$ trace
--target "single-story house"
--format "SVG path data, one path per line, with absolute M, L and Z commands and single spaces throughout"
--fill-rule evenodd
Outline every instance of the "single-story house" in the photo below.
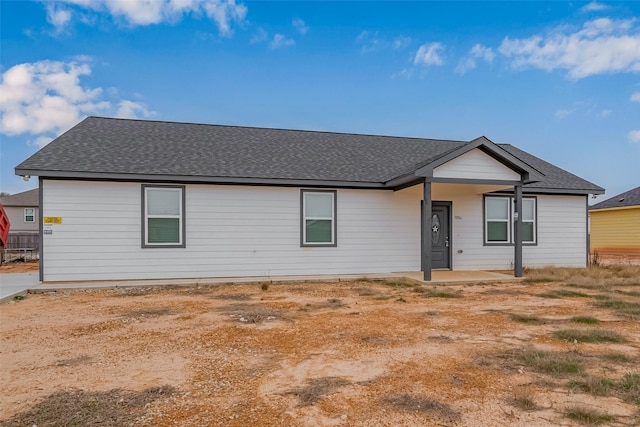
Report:
M 591 250 L 603 255 L 631 255 L 640 256 L 640 186 L 593 205 L 589 208 L 590 224 L 590 236 Z
M 588 258 L 587 197 L 605 190 L 513 146 L 493 143 L 483 136 L 471 141 L 460 141 L 91 117 L 90 116 L 16 167 L 16 175 L 38 176 L 42 211 L 41 280 L 47 281 L 150 279 L 380 273 L 419 271 L 430 281 L 432 269 L 471 270 L 512 270 L 521 277 L 523 266 L 555 265 L 585 267 Z
M 28 191 L 0 197 L 0 203 L 4 208 L 10 222 L 10 229 L 6 249 L 10 251 L 21 250 L 38 251 L 39 246 L 39 189 L 28 190 Z

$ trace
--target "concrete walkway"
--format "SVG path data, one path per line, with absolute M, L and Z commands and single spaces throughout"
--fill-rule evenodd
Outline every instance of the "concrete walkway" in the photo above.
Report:
M 27 273 L 12 273 L 0 274 L 0 302 L 10 299 L 17 295 L 22 295 L 26 294 L 28 290 L 36 289 L 42 284 L 39 280 L 39 272 L 29 272 Z
M 256 277 L 210 278 L 159 280 L 90 281 L 86 282 L 63 282 L 43 283 L 39 282 L 37 272 L 27 273 L 0 274 L 0 302 L 9 300 L 15 296 L 28 293 L 39 293 L 69 290 L 102 288 L 107 289 L 130 287 L 174 286 L 188 286 L 241 283 L 333 282 L 346 281 L 352 281 L 360 279 L 377 280 L 409 280 L 432 285 L 445 284 L 491 282 L 505 282 L 523 280 L 507 274 L 485 271 L 443 271 L 437 270 L 432 272 L 432 282 L 423 282 L 423 272 L 401 272 L 386 274 L 332 275 L 286 276 Z
M 510 282 L 523 280 L 525 278 L 516 278 L 511 274 L 507 274 L 489 271 L 460 271 L 438 270 L 432 270 L 432 280 L 429 282 L 424 282 L 423 277 L 423 272 L 408 272 L 394 273 L 394 274 L 415 280 L 430 284 L 446 284 L 484 282 Z

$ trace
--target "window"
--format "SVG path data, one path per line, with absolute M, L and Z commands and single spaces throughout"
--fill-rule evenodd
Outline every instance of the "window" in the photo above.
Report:
M 301 246 L 336 246 L 336 191 L 319 191 L 302 190 L 301 195 Z
M 530 198 L 523 198 L 522 215 L 522 239 L 523 243 L 536 243 L 536 199 Z
M 35 208 L 25 208 L 24 211 L 24 222 L 27 223 L 31 223 L 35 222 Z
M 513 197 L 503 196 L 487 196 L 485 199 L 485 244 L 489 245 L 494 244 L 505 244 L 509 245 L 514 243 L 514 233 L 515 203 Z M 536 244 L 536 238 L 537 234 L 536 225 L 536 198 L 523 198 L 521 211 L 522 217 L 522 240 L 524 244 Z
M 486 243 L 506 243 L 510 242 L 510 206 L 510 198 L 506 197 L 487 197 L 485 200 L 486 224 Z
M 184 186 L 159 186 L 143 185 L 143 234 L 142 247 L 185 247 L 184 234 Z

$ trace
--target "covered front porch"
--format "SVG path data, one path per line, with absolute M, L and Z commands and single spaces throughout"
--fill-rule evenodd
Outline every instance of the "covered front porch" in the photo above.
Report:
M 455 281 L 461 278 L 477 276 L 465 270 L 501 270 L 512 269 L 514 279 L 523 276 L 523 185 L 539 180 L 539 172 L 517 159 L 495 144 L 485 138 L 479 138 L 466 146 L 440 158 L 417 170 L 410 176 L 403 177 L 404 188 L 411 187 L 411 191 L 423 190 L 416 196 L 421 198 L 420 228 L 421 232 L 420 262 L 423 281 Z M 500 214 L 490 220 L 495 203 L 499 199 L 503 200 Z M 488 279 L 500 274 L 487 271 L 485 275 Z M 496 268 L 498 256 L 501 264 Z

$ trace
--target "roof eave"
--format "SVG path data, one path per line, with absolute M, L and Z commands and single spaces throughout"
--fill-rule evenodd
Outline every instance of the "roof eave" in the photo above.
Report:
M 592 212 L 597 212 L 614 211 L 636 209 L 640 209 L 640 205 L 632 205 L 628 206 L 608 207 L 603 208 L 599 208 L 589 207 L 589 211 Z
M 199 176 L 185 175 L 143 174 L 66 171 L 57 171 L 15 168 L 15 174 L 22 176 L 38 176 L 45 179 L 81 180 L 156 182 L 169 182 L 215 184 L 238 185 L 258 185 L 312 187 L 355 188 L 378 189 L 389 189 L 384 183 L 363 181 L 304 179 L 270 178 Z

